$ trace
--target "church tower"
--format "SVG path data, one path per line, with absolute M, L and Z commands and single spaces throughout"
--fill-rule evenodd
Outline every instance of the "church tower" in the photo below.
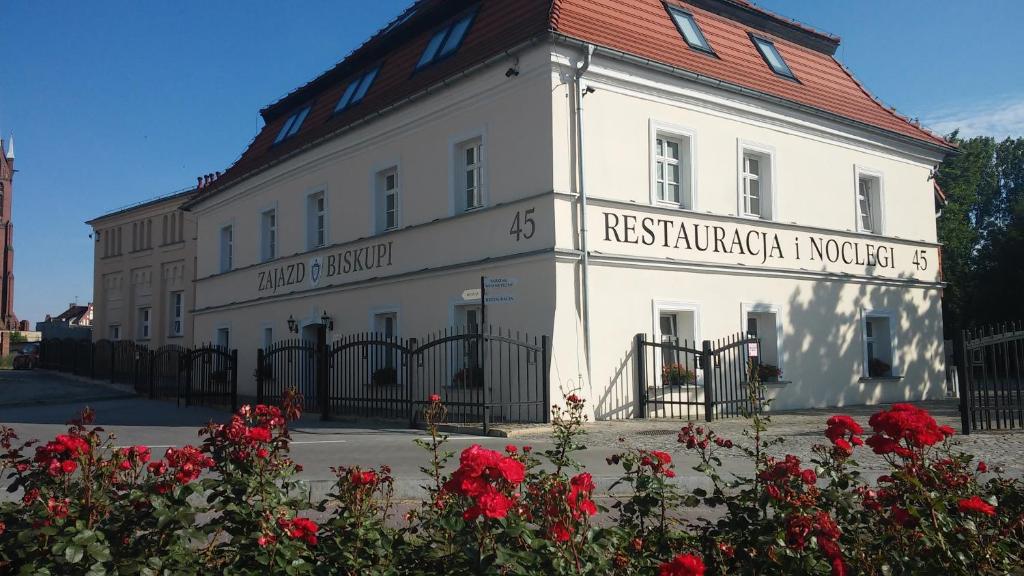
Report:
M 15 162 L 14 139 L 12 135 L 6 142 L 0 139 L 0 259 L 1 272 L 0 281 L 0 329 L 13 330 L 18 329 L 18 321 L 14 311 L 14 258 L 12 213 L 13 179 L 15 172 Z

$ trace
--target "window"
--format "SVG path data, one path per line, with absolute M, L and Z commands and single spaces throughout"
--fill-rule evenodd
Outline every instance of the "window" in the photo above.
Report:
M 379 67 L 377 67 L 359 76 L 351 82 L 343 93 L 336 106 L 333 112 L 337 113 L 357 104 L 364 98 L 379 71 Z
M 459 205 L 463 211 L 469 211 L 483 206 L 483 185 L 482 181 L 483 171 L 483 146 L 480 138 L 462 143 L 458 147 L 458 155 L 457 159 L 458 169 L 456 180 Z
M 261 260 L 266 261 L 274 259 L 277 255 L 276 214 L 276 210 L 272 209 L 266 211 L 261 214 Z
M 795 76 L 773 43 L 766 39 L 755 36 L 750 36 L 762 57 L 773 71 L 779 75 L 793 80 L 797 80 Z
M 263 349 L 265 350 L 271 347 L 274 342 L 273 337 L 273 328 L 268 326 L 269 327 L 264 327 L 262 340 L 263 342 Z
M 230 328 L 225 327 L 217 329 L 216 335 L 216 342 L 217 346 L 224 348 L 230 348 Z
M 141 339 L 150 339 L 151 313 L 151 309 L 148 307 L 143 307 L 138 309 L 138 319 L 139 323 L 138 338 Z
M 775 306 L 764 304 L 744 305 L 743 308 L 744 329 L 747 335 L 756 337 L 761 341 L 757 353 L 757 364 L 762 367 L 760 373 L 762 381 L 779 381 L 781 374 L 781 329 L 778 310 Z
M 399 226 L 398 215 L 398 209 L 399 193 L 397 168 L 391 168 L 378 173 L 376 179 L 378 212 L 376 227 L 378 233 L 395 229 Z
M 311 108 L 311 104 L 305 106 L 290 116 L 285 122 L 274 141 L 273 144 L 277 144 L 296 134 L 305 120 L 309 113 Z
M 656 333 L 657 341 L 665 346 L 655 352 L 660 355 L 660 363 L 662 367 L 662 386 L 679 385 L 693 385 L 697 383 L 698 374 L 695 355 L 685 351 L 681 348 L 695 349 L 699 347 L 697 343 L 697 313 L 695 309 L 675 305 L 655 303 Z
M 857 176 L 857 222 L 859 231 L 876 234 L 882 234 L 881 176 L 859 172 Z
M 669 6 L 668 10 L 679 32 L 688 45 L 692 48 L 710 54 L 715 54 L 696 22 L 692 14 L 674 6 Z
M 692 210 L 694 206 L 693 198 L 692 135 L 675 130 L 669 131 L 652 123 L 652 203 L 664 203 Z
M 165 245 L 168 244 L 168 215 L 166 214 L 162 216 L 162 232 L 161 245 Z
M 307 196 L 307 248 L 311 250 L 325 246 L 327 241 L 326 232 L 326 202 L 325 193 L 322 191 Z
M 868 312 L 864 314 L 863 329 L 864 359 L 864 376 L 872 378 L 880 378 L 893 377 L 894 359 L 893 326 L 892 318 L 886 314 Z
M 116 324 L 112 324 L 108 326 L 108 336 L 110 340 L 115 341 L 120 340 L 120 325 Z
M 230 271 L 233 266 L 233 226 L 223 226 L 220 232 L 220 271 L 225 272 Z
M 132 226 L 132 239 L 131 244 L 132 246 L 131 251 L 133 252 L 139 249 L 138 243 L 139 245 L 138 239 L 139 235 L 138 230 L 138 223 L 133 221 Z
M 771 154 L 766 151 L 743 148 L 741 156 L 740 193 L 739 212 L 741 216 L 764 219 L 768 220 L 773 219 L 773 210 L 774 202 L 772 186 L 772 172 L 773 164 Z
M 170 293 L 170 327 L 169 336 L 182 336 L 183 332 L 184 292 L 179 291 Z
M 416 67 L 418 70 L 453 54 L 460 46 L 475 15 L 475 9 L 458 18 L 436 32 L 430 39 Z

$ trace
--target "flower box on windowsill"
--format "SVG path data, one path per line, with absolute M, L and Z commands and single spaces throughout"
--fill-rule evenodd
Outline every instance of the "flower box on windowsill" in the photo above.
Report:
M 862 376 L 858 381 L 867 383 L 868 382 L 897 382 L 901 381 L 905 377 L 902 375 L 891 375 L 889 376 Z

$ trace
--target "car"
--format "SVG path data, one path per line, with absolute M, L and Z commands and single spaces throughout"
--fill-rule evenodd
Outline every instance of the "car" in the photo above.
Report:
M 13 359 L 12 364 L 13 369 L 18 370 L 31 370 L 37 368 L 39 361 L 39 344 L 25 344 Z

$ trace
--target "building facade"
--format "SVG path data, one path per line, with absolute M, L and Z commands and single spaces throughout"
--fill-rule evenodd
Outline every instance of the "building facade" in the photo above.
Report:
M 443 327 L 477 325 L 483 312 L 471 289 L 485 276 L 517 279 L 487 310 L 487 324 L 551 336 L 550 371 L 553 402 L 563 390 L 585 395 L 596 418 L 634 417 L 639 403 L 634 336 L 641 332 L 658 341 L 692 343 L 742 332 L 761 338 L 760 359 L 783 373 L 769 388 L 778 409 L 930 398 L 944 394 L 942 327 L 932 172 L 952 147 L 879 103 L 833 58 L 839 40 L 761 10 L 742 0 L 600 1 L 422 1 L 417 3 L 333 69 L 262 111 L 267 124 L 234 166 L 184 205 L 196 227 L 194 341 L 210 341 L 239 349 L 241 394 L 253 394 L 256 350 L 293 334 L 309 338 L 322 328 L 333 338 L 366 330 L 416 338 Z M 122 315 L 150 302 L 140 293 L 121 309 L 120 326 L 138 321 Z M 97 302 L 97 326 L 116 322 Z M 134 263 L 104 274 L 134 278 Z
M 193 281 L 196 255 L 196 227 L 194 217 L 181 209 L 182 204 L 194 195 L 201 186 L 104 215 L 87 222 L 93 229 L 94 249 L 94 294 L 92 330 L 92 340 L 131 340 L 155 349 L 165 345 L 191 346 L 193 341 L 192 320 L 189 311 L 195 297 Z
M 92 339 L 92 325 L 94 317 L 94 308 L 91 302 L 85 305 L 80 305 L 76 303 L 70 303 L 67 310 L 55 316 L 47 315 L 43 321 L 36 323 L 36 330 L 44 339 L 59 338 L 69 338 L 87 340 Z
M 5 144 L 0 138 L 0 251 L 0 310 L 0 326 L 7 330 L 17 330 L 20 326 L 14 310 L 14 247 L 13 242 L 14 228 L 12 220 L 13 181 L 15 172 L 15 159 L 14 140 L 12 135 Z

